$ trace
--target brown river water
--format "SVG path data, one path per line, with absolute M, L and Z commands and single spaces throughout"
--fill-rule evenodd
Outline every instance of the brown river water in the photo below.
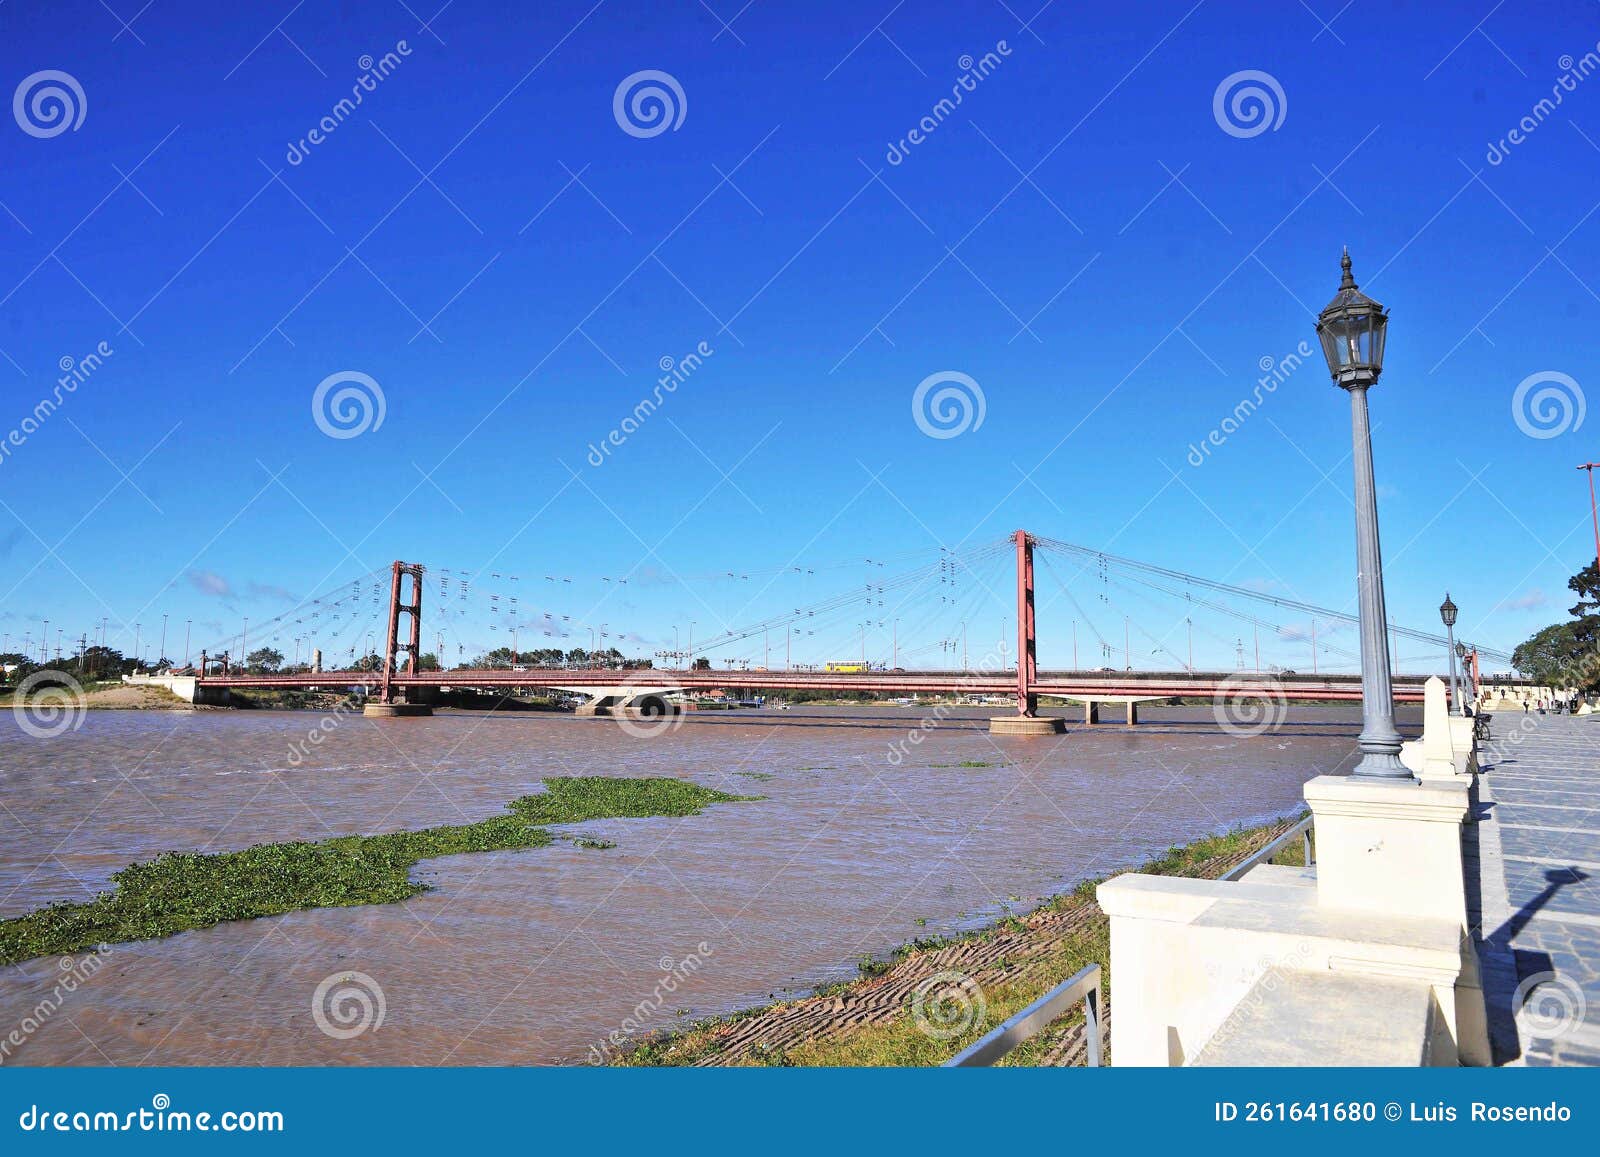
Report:
M 609 1037 L 736 1010 L 856 974 L 857 961 L 917 937 L 969 928 L 1195 837 L 1297 811 L 1305 778 L 1349 770 L 1360 713 L 1356 707 L 1293 708 L 1279 729 L 1250 739 L 1224 733 L 1206 708 L 1149 707 L 1135 729 L 1112 723 L 1046 738 L 990 737 L 980 708 L 954 713 L 916 745 L 902 743 L 923 716 L 917 708 L 801 708 L 692 715 L 668 733 L 638 738 L 611 721 L 562 715 L 443 713 L 429 719 L 345 720 L 318 745 L 304 743 L 319 716 L 300 712 L 85 712 L 80 729 L 37 740 L 0 713 L 0 918 L 103 891 L 113 871 L 171 849 L 226 851 L 260 843 L 478 821 L 555 775 L 672 776 L 763 800 L 716 805 L 697 817 L 595 821 L 554 831 L 616 842 L 609 850 L 571 844 L 425 861 L 413 873 L 433 890 L 398 904 L 297 912 L 106 949 L 95 967 L 53 957 L 0 968 L 0 1064 L 507 1064 L 583 1062 Z M 1402 731 L 1416 733 L 1417 719 L 1402 711 Z

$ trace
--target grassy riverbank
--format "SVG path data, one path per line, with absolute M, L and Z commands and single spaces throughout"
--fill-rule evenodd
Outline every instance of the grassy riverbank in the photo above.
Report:
M 643 1038 L 616 1063 L 638 1066 L 723 1065 L 870 1066 L 926 1066 L 939 1064 L 1088 964 L 1102 964 L 1105 1002 L 1110 1007 L 1109 924 L 1093 898 L 1096 881 L 1089 881 L 1022 916 L 1012 916 L 968 935 L 915 941 L 897 950 L 887 961 L 863 961 L 861 979 L 818 989 L 814 995 L 697 1023 L 682 1032 Z M 1175 848 L 1137 870 L 1153 874 L 1215 878 L 1255 852 L 1295 821 L 1286 820 L 1262 827 L 1238 830 Z M 1003 1061 L 1009 1065 L 1081 1063 L 1085 1044 L 1081 1005 Z M 1276 863 L 1301 863 L 1299 844 L 1273 858 Z
M 751 799 L 668 778 L 563 777 L 544 780 L 546 791 L 512 800 L 508 813 L 475 823 L 373 835 L 259 845 L 239 851 L 211 854 L 171 852 L 114 874 L 115 889 L 84 903 L 62 903 L 0 922 L 0 964 L 76 951 L 102 944 L 158 938 L 222 923 L 306 909 L 392 903 L 428 890 L 409 878 L 410 869 L 423 860 L 455 854 L 541 847 L 553 841 L 545 826 L 609 818 L 681 817 L 697 814 L 710 804 Z

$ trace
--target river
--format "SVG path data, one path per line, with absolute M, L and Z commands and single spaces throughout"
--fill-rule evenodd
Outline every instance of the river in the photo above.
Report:
M 3 1060 L 22 1064 L 507 1064 L 581 1062 L 609 1035 L 735 1010 L 855 974 L 857 961 L 917 937 L 969 928 L 1195 837 L 1297 811 L 1305 778 L 1349 770 L 1360 711 L 1354 706 L 1292 709 L 1277 730 L 1250 738 L 1224 733 L 1206 708 L 1150 707 L 1134 729 L 1113 723 L 1044 738 L 991 738 L 979 709 L 957 711 L 913 745 L 904 741 L 922 717 L 917 708 L 819 708 L 695 714 L 662 735 L 630 736 L 610 720 L 541 714 L 442 713 L 430 719 L 345 720 L 315 746 L 304 741 L 320 717 L 297 711 L 87 711 L 78 730 L 37 740 L 0 714 L 0 917 L 92 896 L 121 867 L 172 849 L 223 851 L 259 843 L 477 821 L 558 775 L 673 776 L 763 800 L 715 805 L 698 817 L 590 821 L 574 831 L 617 845 L 605 850 L 571 844 L 426 861 L 414 873 L 434 890 L 398 904 L 298 912 L 108 948 L 92 977 L 51 1001 L 74 961 L 49 958 L 0 968 L 0 1041 L 14 1024 L 29 1026 Z M 320 1029 L 312 998 L 326 978 L 338 989 L 349 972 L 369 991 L 369 1029 L 345 1040 Z M 1402 710 L 1402 730 L 1417 732 L 1416 710 Z

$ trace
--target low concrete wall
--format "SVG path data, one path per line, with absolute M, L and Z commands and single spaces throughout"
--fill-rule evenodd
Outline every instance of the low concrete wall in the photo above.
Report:
M 1118 1014 L 1112 1020 L 1113 1056 L 1117 1065 L 1182 1065 L 1194 1063 L 1209 1047 L 1217 1064 L 1489 1064 L 1484 1001 L 1475 945 L 1467 928 L 1461 833 L 1476 763 L 1472 720 L 1448 717 L 1442 681 L 1434 677 L 1425 688 L 1425 736 L 1407 746 L 1402 758 L 1418 779 L 1384 780 L 1321 776 L 1306 783 L 1304 796 L 1314 815 L 1317 864 L 1310 870 L 1258 867 L 1236 882 L 1209 881 L 1126 874 L 1099 885 L 1099 902 L 1110 919 Z
M 195 676 L 167 675 L 124 675 L 121 680 L 125 684 L 139 686 L 160 686 L 187 702 L 204 705 L 226 706 L 233 702 L 228 688 L 203 685 Z

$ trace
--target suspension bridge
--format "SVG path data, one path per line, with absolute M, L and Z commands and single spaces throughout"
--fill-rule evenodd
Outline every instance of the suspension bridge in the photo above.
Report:
M 437 570 L 404 560 L 295 607 L 203 653 L 192 674 L 197 700 L 225 691 L 368 688 L 370 715 L 426 714 L 428 700 L 442 690 L 557 690 L 587 695 L 591 712 L 670 710 L 665 698 L 676 693 L 801 691 L 883 695 L 964 695 L 1011 699 L 1016 712 L 991 721 L 996 732 L 1027 733 L 1061 730 L 1063 720 L 1038 714 L 1040 696 L 1079 701 L 1091 722 L 1103 704 L 1120 704 L 1133 724 L 1139 702 L 1189 697 L 1339 702 L 1362 699 L 1358 654 L 1332 641 L 1358 621 L 1355 614 L 1019 531 L 961 551 L 941 547 L 931 561 L 891 571 L 905 557 L 705 576 L 740 587 L 755 581 L 768 596 L 781 577 L 807 591 L 821 574 L 837 581 L 833 593 L 705 638 L 684 648 L 660 649 L 650 659 L 626 659 L 610 641 L 644 644 L 644 637 L 592 622 L 595 615 L 536 609 L 557 605 L 574 578 Z M 1051 669 L 1039 666 L 1038 574 L 1048 577 L 1049 606 L 1070 605 L 1072 664 Z M 1394 677 L 1395 699 L 1420 702 L 1423 682 L 1447 652 L 1445 637 L 1390 622 L 1391 649 L 1403 641 L 1424 645 L 1425 673 Z M 242 667 L 232 658 L 234 641 L 243 655 L 251 642 L 295 644 L 295 661 L 282 671 Z M 1193 652 L 1197 614 L 1204 644 L 1233 650 L 1235 670 L 1197 669 Z M 967 626 L 1006 601 L 999 639 L 969 652 Z M 1310 642 L 1311 673 L 1260 660 L 1263 630 L 1271 653 Z M 1084 667 L 1078 662 L 1079 624 L 1092 636 L 1100 664 Z M 1510 658 L 1489 648 L 1472 648 L 1464 669 L 1475 686 L 1481 658 Z M 522 639 L 581 640 L 587 632 L 591 648 L 523 647 Z M 854 653 L 849 661 L 792 661 L 797 643 L 805 655 Z M 1123 618 L 1121 648 L 1102 627 L 1107 615 Z M 455 643 L 460 662 L 445 670 L 446 639 Z M 631 579 L 602 577 L 608 597 Z M 324 666 L 322 655 L 343 650 L 343 665 Z M 1253 665 L 1246 666 L 1243 627 L 1249 627 Z M 1141 663 L 1134 663 L 1133 632 L 1141 634 Z M 782 636 L 782 660 L 772 658 L 773 635 Z M 507 639 L 507 646 L 486 647 L 485 636 Z M 1318 670 L 1348 660 L 1351 671 Z M 1229 621 L 1231 638 L 1216 629 L 1217 619 Z M 1172 639 L 1181 623 L 1186 652 Z M 904 651 L 900 645 L 902 619 L 909 622 Z M 1051 560 L 1077 569 L 1064 577 Z M 1000 595 L 1014 583 L 1014 603 Z

